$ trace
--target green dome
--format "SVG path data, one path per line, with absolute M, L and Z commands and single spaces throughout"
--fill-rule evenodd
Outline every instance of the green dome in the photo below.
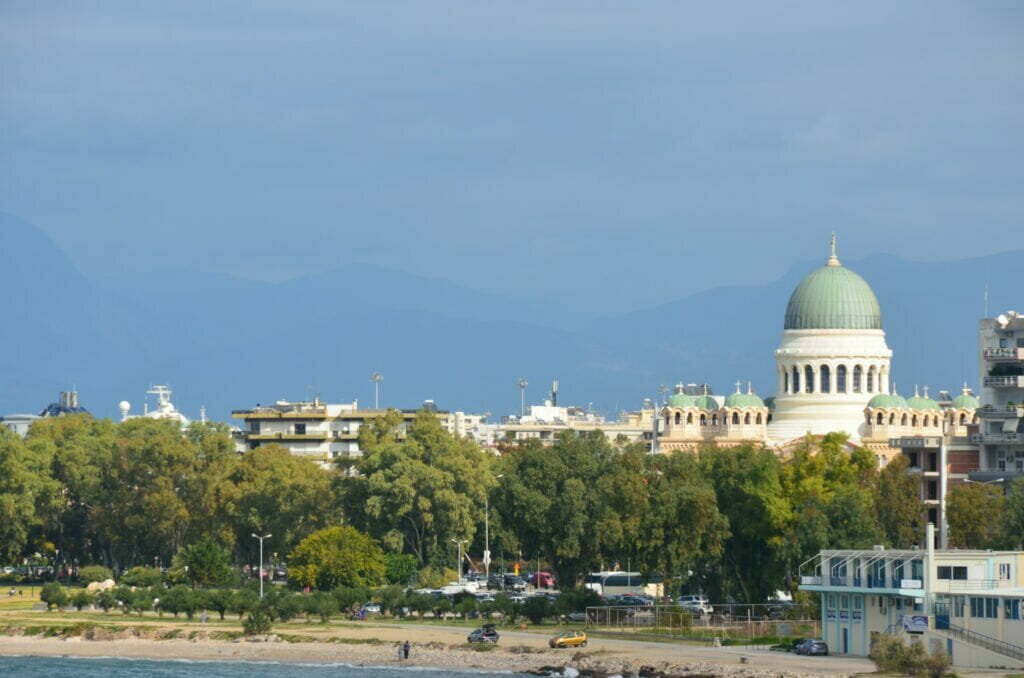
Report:
M 720 409 L 716 400 L 708 395 L 703 395 L 695 398 L 695 406 L 701 409 L 714 410 Z
M 726 407 L 742 408 L 747 407 L 765 407 L 763 400 L 754 393 L 743 393 L 738 392 L 730 394 L 724 402 Z
M 816 329 L 882 329 L 881 311 L 876 296 L 866 281 L 856 273 L 842 266 L 835 254 L 835 244 L 833 238 L 833 252 L 826 265 L 814 271 L 804 278 L 791 295 L 786 309 L 784 329 L 789 330 Z
M 976 409 L 980 407 L 980 400 L 975 396 L 965 387 L 960 395 L 956 396 L 952 401 L 952 407 L 960 409 Z
M 916 410 L 940 410 L 938 403 L 929 397 L 916 394 L 907 399 L 907 407 Z
M 694 407 L 696 403 L 696 397 L 688 395 L 684 393 L 677 393 L 669 397 L 668 405 L 674 407 L 686 408 L 687 407 Z
M 905 408 L 909 407 L 907 401 L 902 396 L 895 394 L 879 394 L 874 396 L 869 402 L 867 407 L 872 408 L 882 408 L 886 409 Z

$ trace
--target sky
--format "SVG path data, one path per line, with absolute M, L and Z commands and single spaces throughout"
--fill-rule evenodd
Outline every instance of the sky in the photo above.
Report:
M 43 229 L 93 279 L 174 269 L 223 273 L 257 280 L 281 280 L 365 261 L 524 299 L 540 299 L 588 310 L 641 308 L 719 285 L 767 282 L 798 262 L 824 256 L 830 232 L 839 232 L 841 253 L 852 259 L 883 251 L 913 259 L 952 259 L 1020 248 L 1024 231 L 1024 164 L 1024 4 L 1017 2 L 561 2 L 397 1 L 49 2 L 5 0 L 0 12 L 0 209 Z

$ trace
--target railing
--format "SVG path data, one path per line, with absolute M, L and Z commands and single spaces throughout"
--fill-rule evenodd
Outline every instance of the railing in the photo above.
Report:
M 1024 405 L 1009 405 L 1005 407 L 998 408 L 990 405 L 987 405 L 975 410 L 979 417 L 985 419 L 998 419 L 1017 418 L 1024 417 Z
M 1024 360 L 1024 348 L 987 348 L 983 350 L 983 357 L 986 359 L 1001 359 Z
M 817 576 L 801 576 L 801 586 L 821 586 L 823 582 L 823 577 Z
M 988 387 L 1006 387 L 1017 388 L 1024 387 L 1024 376 L 1020 375 L 1011 375 L 1007 376 L 988 376 L 984 377 L 984 385 Z
M 963 591 L 967 591 L 990 590 L 999 588 L 999 580 L 993 579 L 945 580 L 947 579 L 936 580 L 934 590 L 937 592 L 949 592 L 953 593 Z M 1007 586 L 1011 584 L 1011 581 L 1006 581 Z
M 972 442 L 989 444 L 1006 443 L 1024 442 L 1024 434 L 1012 432 L 1007 433 L 996 433 L 976 434 L 971 436 Z
M 1020 646 L 973 631 L 964 628 L 950 623 L 947 628 L 942 630 L 955 638 L 967 643 L 1013 658 L 1020 661 L 1024 661 L 1024 647 Z

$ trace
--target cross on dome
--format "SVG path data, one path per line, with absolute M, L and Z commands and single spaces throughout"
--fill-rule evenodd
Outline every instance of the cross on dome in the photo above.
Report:
M 830 254 L 826 265 L 835 267 L 842 266 L 837 256 L 837 240 L 835 232 L 833 232 L 830 241 Z

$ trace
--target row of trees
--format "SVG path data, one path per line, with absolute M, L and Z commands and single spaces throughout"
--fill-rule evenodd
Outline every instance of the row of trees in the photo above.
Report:
M 562 435 L 547 447 L 534 440 L 506 448 L 497 456 L 446 432 L 432 413 L 421 413 L 406 430 L 397 412 L 360 429 L 362 457 L 329 471 L 272 444 L 238 456 L 224 426 L 194 423 L 184 434 L 172 423 L 141 418 L 118 424 L 81 415 L 37 421 L 24 441 L 0 431 L 0 531 L 0 559 L 11 563 L 37 552 L 118 569 L 184 558 L 190 549 L 226 549 L 223 566 L 257 563 L 257 545 L 250 535 L 272 533 L 265 550 L 288 560 L 290 577 L 298 584 L 328 591 L 340 585 L 371 586 L 387 583 L 438 586 L 451 578 L 457 540 L 468 540 L 473 555 L 484 551 L 483 523 L 489 520 L 491 549 L 497 559 L 518 557 L 554 569 L 563 587 L 580 583 L 586 572 L 618 566 L 666 576 L 677 586 L 703 590 L 717 599 L 757 602 L 788 586 L 800 563 L 822 548 L 906 547 L 923 542 L 924 527 L 919 479 L 906 473 L 906 460 L 897 458 L 881 471 L 868 451 L 848 448 L 842 435 L 807 440 L 786 458 L 752 445 L 652 456 L 644 446 L 610 442 L 600 433 Z M 948 503 L 952 543 L 972 547 L 1017 547 L 1024 532 L 1024 485 L 1015 485 L 1005 497 L 1000 488 L 969 485 L 953 490 Z M 348 551 L 343 558 L 332 549 L 342 541 Z

